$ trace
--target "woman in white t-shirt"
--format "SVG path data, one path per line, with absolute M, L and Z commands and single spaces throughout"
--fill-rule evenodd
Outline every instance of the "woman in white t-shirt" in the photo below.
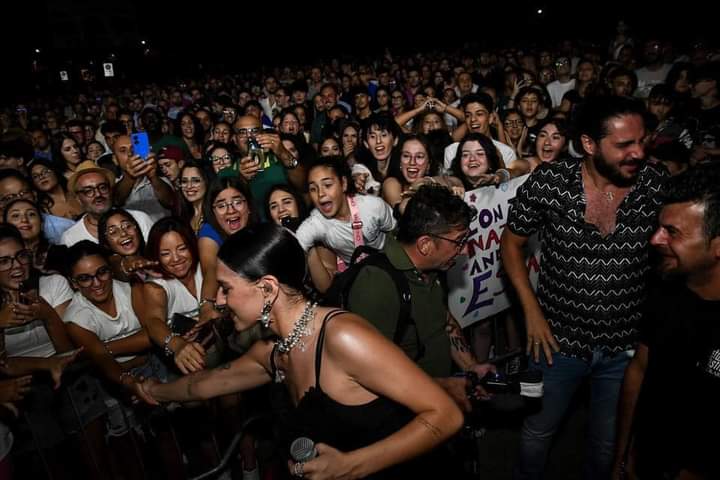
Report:
M 325 291 L 330 284 L 336 271 L 342 271 L 349 263 L 355 248 L 361 244 L 380 249 L 384 246 L 386 234 L 395 228 L 396 223 L 390 208 L 382 199 L 368 195 L 355 195 L 355 185 L 351 182 L 347 164 L 339 157 L 320 158 L 308 171 L 308 190 L 315 208 L 297 230 L 297 237 L 306 252 L 316 245 L 322 245 L 333 251 L 339 260 L 333 265 L 310 256 L 308 262 L 313 282 L 319 291 Z
M 84 352 L 108 380 L 125 388 L 133 395 L 142 396 L 143 392 L 138 389 L 138 379 L 133 371 L 139 371 L 147 362 L 151 343 L 147 334 L 143 329 L 132 307 L 132 290 L 130 284 L 113 279 L 112 270 L 104 252 L 100 246 L 91 241 L 81 241 L 69 248 L 68 257 L 69 278 L 76 290 L 63 318 L 66 323 L 68 333 L 75 344 L 84 348 Z
M 201 305 L 201 294 L 203 277 L 199 262 L 199 257 L 197 240 L 189 224 L 176 217 L 167 217 L 158 221 L 151 230 L 147 241 L 146 256 L 148 260 L 158 262 L 158 267 L 163 278 L 154 278 L 144 284 L 142 298 L 137 297 L 133 298 L 133 304 L 141 323 L 147 330 L 152 341 L 161 347 L 168 356 L 172 356 L 177 366 L 184 375 L 205 368 L 206 362 L 206 351 L 200 343 L 194 340 L 197 332 L 193 328 L 184 336 L 171 328 L 176 314 L 197 321 Z
M 4 342 L 3 355 L 15 357 L 49 358 L 59 352 L 66 352 L 72 350 L 73 346 L 65 331 L 60 315 L 71 299 L 72 292 L 64 278 L 59 275 L 39 276 L 36 271 L 31 269 L 33 256 L 31 251 L 26 248 L 22 237 L 16 228 L 4 223 L 0 228 L 0 325 Z
M 147 333 L 142 327 L 132 307 L 133 293 L 142 294 L 140 285 L 133 287 L 128 283 L 112 279 L 112 270 L 104 250 L 93 242 L 82 240 L 69 249 L 67 260 L 70 281 L 76 290 L 64 316 L 68 332 L 74 343 L 82 348 L 89 359 L 108 381 L 124 390 L 127 394 L 151 403 L 152 399 L 146 395 L 139 382 L 148 377 L 158 378 L 162 381 L 167 380 L 167 369 L 150 351 L 152 345 Z M 123 405 L 113 398 L 105 398 L 109 408 L 108 423 L 108 433 L 112 440 L 112 447 L 115 452 L 131 451 L 133 441 L 128 434 L 128 427 L 133 425 L 133 413 L 131 407 Z M 119 466 L 126 478 L 140 478 L 142 473 L 134 462 L 121 462 Z M 181 458 L 162 457 L 174 463 L 165 465 L 175 471 L 181 470 Z M 172 445 L 164 434 L 158 437 L 159 447 L 168 448 Z

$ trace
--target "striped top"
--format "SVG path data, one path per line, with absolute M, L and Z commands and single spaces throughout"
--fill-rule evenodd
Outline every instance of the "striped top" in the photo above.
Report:
M 541 240 L 542 263 L 536 296 L 564 355 L 589 359 L 595 349 L 610 354 L 634 348 L 637 338 L 637 327 L 646 293 L 646 278 L 649 271 L 649 240 L 657 225 L 657 217 L 661 206 L 656 194 L 667 174 L 652 165 L 646 165 L 640 170 L 638 179 L 617 210 L 615 232 L 603 237 L 597 227 L 585 221 L 586 202 L 581 173 L 581 161 L 571 159 L 541 165 L 518 190 L 508 217 L 508 228 L 517 235 L 526 236 L 538 232 Z

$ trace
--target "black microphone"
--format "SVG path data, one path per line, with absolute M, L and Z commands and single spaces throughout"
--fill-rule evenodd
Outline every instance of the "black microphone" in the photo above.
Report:
M 312 440 L 306 437 L 299 437 L 292 442 L 290 448 L 290 454 L 295 462 L 306 462 L 316 457 L 318 453 Z

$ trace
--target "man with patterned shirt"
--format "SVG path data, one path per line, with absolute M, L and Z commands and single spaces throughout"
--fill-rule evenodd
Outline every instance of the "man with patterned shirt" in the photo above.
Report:
M 585 158 L 546 164 L 538 168 L 517 192 L 502 239 L 502 256 L 506 272 L 516 290 L 525 314 L 527 329 L 527 350 L 544 375 L 545 391 L 542 410 L 526 419 L 522 430 L 520 456 L 515 478 L 526 479 L 541 478 L 552 437 L 580 383 L 589 376 L 592 394 L 584 478 L 609 478 L 612 461 L 615 433 L 615 411 L 624 370 L 630 358 L 637 339 L 637 326 L 645 293 L 650 238 L 656 225 L 660 205 L 656 196 L 666 173 L 644 162 L 645 110 L 641 103 L 626 97 L 599 97 L 588 100 L 578 120 L 578 147 L 582 148 Z M 536 295 L 530 286 L 523 248 L 529 236 L 537 231 L 542 239 L 542 266 Z

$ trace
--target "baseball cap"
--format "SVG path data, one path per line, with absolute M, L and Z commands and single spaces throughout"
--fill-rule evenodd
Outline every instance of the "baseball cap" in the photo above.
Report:
M 180 147 L 173 145 L 168 145 L 162 148 L 161 148 L 158 154 L 158 159 L 165 158 L 172 159 L 178 162 L 183 161 L 184 157 L 182 150 Z

